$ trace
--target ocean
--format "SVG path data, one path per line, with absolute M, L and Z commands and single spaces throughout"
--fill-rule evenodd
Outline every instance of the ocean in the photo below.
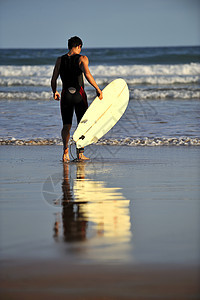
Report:
M 102 90 L 112 80 L 120 77 L 126 80 L 130 91 L 130 99 L 128 107 L 124 115 L 114 128 L 98 141 L 99 144 L 139 146 L 155 146 L 170 145 L 177 146 L 200 145 L 200 134 L 199 130 L 200 116 L 200 47 L 169 47 L 155 48 L 104 48 L 82 49 L 82 54 L 88 56 L 90 63 L 90 70 L 96 81 Z M 62 126 L 59 103 L 53 100 L 50 83 L 54 65 L 57 57 L 66 53 L 66 49 L 0 49 L 0 91 L 1 123 L 0 144 L 24 145 L 61 144 L 60 130 Z M 85 81 L 85 87 L 90 105 L 95 96 L 95 90 Z M 76 127 L 76 119 L 73 120 L 72 134 Z M 58 79 L 58 90 L 61 91 L 61 81 Z

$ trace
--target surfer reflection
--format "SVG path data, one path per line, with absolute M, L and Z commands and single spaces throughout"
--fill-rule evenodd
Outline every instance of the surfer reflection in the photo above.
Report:
M 87 165 L 87 171 L 90 175 L 90 165 L 85 164 L 85 162 L 80 162 L 76 164 L 76 174 L 75 179 L 70 178 L 69 173 L 71 165 L 63 163 L 63 175 L 62 190 L 63 194 L 62 199 L 62 216 L 57 215 L 57 220 L 54 227 L 54 236 L 57 241 L 61 235 L 61 230 L 65 242 L 84 241 L 93 238 L 105 238 L 106 243 L 126 243 L 130 241 L 131 235 L 130 226 L 129 200 L 125 199 L 120 191 L 120 188 L 112 188 L 106 187 L 104 181 L 95 181 L 90 179 L 85 176 L 85 168 Z M 59 221 L 59 216 L 61 220 Z
M 67 242 L 80 241 L 85 240 L 86 232 L 87 221 L 83 218 L 81 210 L 80 203 L 74 201 L 73 192 L 73 184 L 74 183 L 70 184 L 69 169 L 69 165 L 63 162 L 63 175 L 62 190 L 63 194 L 62 201 L 62 217 L 63 233 L 64 241 Z M 83 163 L 80 163 L 77 168 L 77 179 L 83 179 L 84 167 Z M 54 237 L 58 239 L 59 233 L 59 221 L 57 220 L 54 227 Z

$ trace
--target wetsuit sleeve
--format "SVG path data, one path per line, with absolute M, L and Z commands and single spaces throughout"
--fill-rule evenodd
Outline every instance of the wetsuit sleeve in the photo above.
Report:
M 60 71 L 61 58 L 59 57 L 56 62 L 53 72 L 53 74 L 51 80 L 51 86 L 53 93 L 55 93 L 57 88 L 57 79 L 59 75 Z

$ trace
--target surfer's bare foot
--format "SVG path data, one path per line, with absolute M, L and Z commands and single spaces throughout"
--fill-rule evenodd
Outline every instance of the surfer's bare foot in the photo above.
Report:
M 68 148 L 64 150 L 63 157 L 63 162 L 65 162 L 70 161 Z
M 89 158 L 85 157 L 83 153 L 79 153 L 78 158 L 78 159 L 83 160 L 89 160 Z

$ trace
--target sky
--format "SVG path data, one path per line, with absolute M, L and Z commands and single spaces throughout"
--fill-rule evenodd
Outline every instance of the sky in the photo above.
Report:
M 200 45 L 200 0 L 0 0 L 0 48 L 65 48 L 70 37 L 76 35 L 82 39 L 86 48 L 117 47 L 141 47 L 164 46 L 177 46 Z

